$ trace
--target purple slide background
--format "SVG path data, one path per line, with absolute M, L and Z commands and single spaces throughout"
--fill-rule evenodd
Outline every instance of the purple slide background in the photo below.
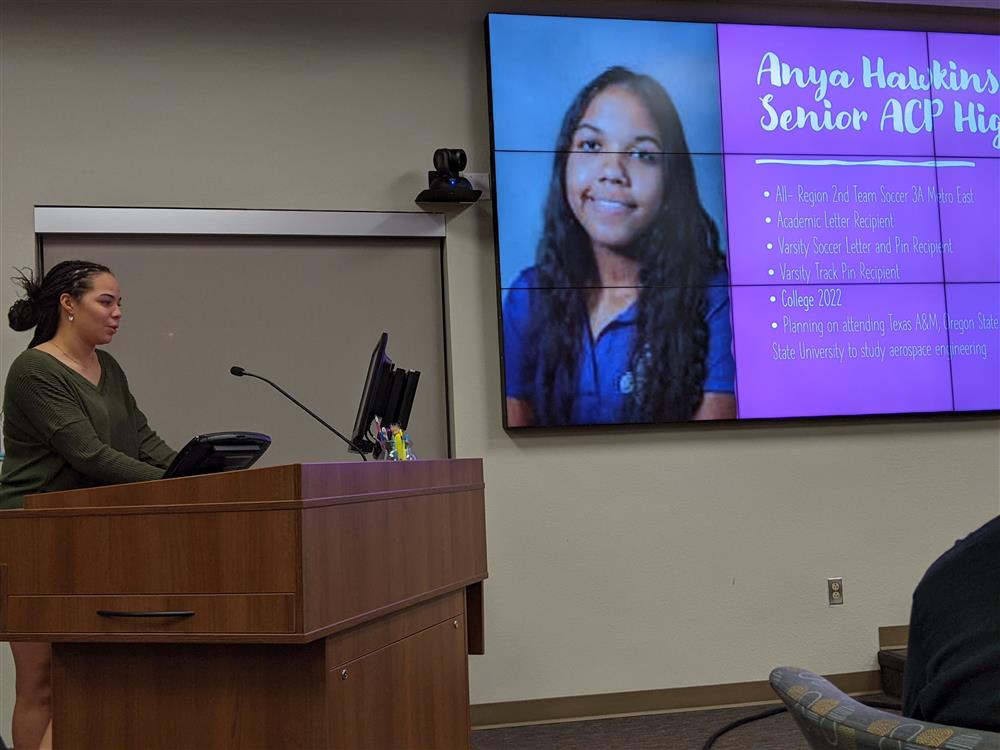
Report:
M 954 123 L 956 102 L 960 105 L 961 110 L 967 117 L 970 105 L 982 105 L 987 117 L 997 113 L 997 94 L 986 92 L 978 93 L 971 89 L 957 92 L 934 87 L 933 96 L 944 102 L 944 108 L 934 129 L 936 152 L 939 157 L 950 156 L 980 156 L 995 157 L 1000 156 L 1000 145 L 997 141 L 998 136 L 995 131 L 984 132 L 977 127 L 978 132 L 969 132 L 968 125 L 963 125 L 963 132 L 957 132 Z M 935 59 L 945 66 L 952 62 L 973 72 L 981 72 L 987 67 L 992 68 L 995 75 L 1000 76 L 1000 37 L 983 35 L 928 33 L 928 50 L 931 59 Z
M 928 73 L 928 47 L 938 61 L 984 75 L 988 67 L 997 75 L 1000 41 L 995 37 L 905 32 L 719 25 L 719 40 L 730 272 L 739 418 L 753 418 L 1000 409 L 1000 152 L 993 144 L 994 132 L 955 132 L 954 102 L 982 104 L 986 119 L 1000 111 L 1000 95 L 988 93 L 906 90 L 862 86 L 862 55 L 889 71 Z M 833 112 L 857 107 L 870 113 L 860 130 L 762 129 L 762 96 L 773 94 L 771 105 L 778 111 L 800 107 L 824 113 L 814 86 L 756 84 L 758 69 L 766 52 L 793 66 L 845 70 L 855 81 L 848 90 L 830 85 L 825 96 Z M 879 124 L 887 101 L 925 100 L 937 95 L 942 110 L 929 127 L 901 133 Z M 826 349 L 835 359 L 803 359 L 803 355 Z M 891 346 L 930 348 L 893 354 Z M 821 277 L 819 267 L 836 270 Z M 815 243 L 830 243 L 819 253 Z
M 955 408 L 961 410 L 1000 409 L 1000 376 L 998 372 L 997 356 L 1000 351 L 1000 284 L 948 284 L 947 289 L 947 299 L 950 324 L 950 340 L 953 345 L 979 345 L 985 348 L 986 356 L 972 352 L 956 352 L 952 359 L 952 369 L 954 382 Z
M 952 252 L 944 254 L 946 282 L 972 282 L 979 281 L 1000 282 L 1000 190 L 1000 159 L 977 158 L 970 161 L 976 166 L 968 168 L 940 168 L 937 176 L 940 198 L 938 202 L 943 240 L 952 242 Z
M 927 345 L 933 349 L 948 342 L 944 326 L 944 294 L 942 284 L 917 285 L 854 285 L 841 287 L 841 307 L 814 307 L 808 310 L 782 305 L 782 293 L 786 300 L 819 295 L 818 286 L 733 287 L 734 343 L 737 365 L 737 393 L 740 418 L 866 414 L 952 410 L 952 399 L 947 356 L 891 357 L 888 350 L 891 345 Z M 828 348 L 837 346 L 843 350 L 843 359 L 802 359 L 800 347 Z M 923 314 L 933 315 L 938 323 L 927 330 L 914 330 L 913 321 Z M 848 316 L 873 330 L 848 333 L 844 327 Z M 821 323 L 824 333 L 800 332 L 790 326 Z M 792 350 L 795 359 L 778 359 L 774 346 Z M 911 331 L 891 330 L 890 313 L 897 325 L 911 327 Z M 838 326 L 839 332 L 828 332 L 830 324 Z M 881 323 L 885 334 L 875 328 Z M 862 356 L 873 351 L 874 357 Z
M 732 284 L 763 284 L 802 279 L 782 275 L 804 266 L 811 273 L 807 283 L 872 283 L 876 278 L 863 276 L 866 269 L 881 269 L 887 282 L 942 282 L 943 276 L 940 253 L 915 253 L 913 237 L 926 244 L 939 241 L 938 213 L 925 202 L 914 202 L 914 181 L 918 176 L 931 185 L 935 185 L 935 169 L 922 167 L 812 166 L 755 163 L 756 157 L 726 155 L 725 160 L 727 183 L 727 214 L 731 239 L 730 268 Z M 818 221 L 822 228 L 781 226 L 797 217 Z M 832 264 L 837 277 L 818 278 L 816 264 L 828 269 Z M 862 220 L 875 218 L 874 227 L 856 224 L 855 211 Z M 891 204 L 884 200 L 886 194 L 900 200 Z M 892 226 L 881 227 L 883 219 Z
M 729 25 L 720 24 L 718 28 L 724 144 L 726 153 L 764 153 L 813 154 L 821 143 L 824 153 L 844 155 L 928 155 L 934 153 L 932 132 L 898 133 L 891 128 L 880 130 L 879 125 L 886 102 L 891 97 L 906 100 L 925 93 L 863 86 L 862 57 L 867 56 L 873 63 L 881 54 L 885 72 L 907 70 L 908 66 L 925 71 L 928 65 L 926 35 L 921 32 L 884 31 Z M 823 130 L 818 133 L 811 128 L 764 131 L 759 121 L 766 114 L 760 98 L 772 94 L 771 106 L 777 111 L 794 110 L 798 106 L 823 114 L 826 110 L 823 102 L 816 99 L 817 86 L 800 88 L 793 83 L 774 87 L 767 75 L 757 84 L 757 76 L 764 54 L 774 52 L 780 61 L 807 71 L 809 67 L 846 71 L 854 83 L 848 88 L 828 86 L 825 97 L 831 104 L 830 113 L 858 109 L 867 111 L 868 119 L 860 124 L 860 130 Z

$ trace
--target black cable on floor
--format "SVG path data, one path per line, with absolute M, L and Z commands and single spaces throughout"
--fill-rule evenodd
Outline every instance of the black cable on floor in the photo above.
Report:
M 783 707 L 777 707 L 730 722 L 712 734 L 703 746 L 701 750 L 710 750 L 714 745 L 716 740 L 728 732 L 740 726 L 765 718 L 787 712 L 787 708 Z
M 787 712 L 787 707 L 781 707 L 773 708 L 736 720 L 725 725 L 711 735 L 703 746 L 701 750 L 711 750 L 719 738 L 730 731 L 746 724 L 776 715 Z M 901 705 L 877 701 L 863 700 L 858 702 L 869 707 L 887 710 L 900 711 Z

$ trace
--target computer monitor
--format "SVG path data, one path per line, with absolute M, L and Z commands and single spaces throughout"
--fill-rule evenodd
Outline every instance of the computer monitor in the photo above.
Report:
M 383 426 L 398 425 L 403 428 L 407 427 L 420 372 L 396 368 L 387 351 L 388 334 L 383 332 L 376 343 L 369 365 L 351 439 L 353 446 L 350 450 L 357 452 L 372 453 L 376 446 L 371 426 L 377 417 Z

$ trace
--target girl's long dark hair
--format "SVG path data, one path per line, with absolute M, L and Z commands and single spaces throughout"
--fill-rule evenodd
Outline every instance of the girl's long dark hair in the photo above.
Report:
M 638 422 L 689 420 L 702 402 L 708 340 L 705 284 L 724 264 L 717 227 L 700 202 L 691 159 L 678 114 L 667 92 L 655 80 L 622 67 L 612 67 L 582 88 L 564 117 L 556 144 L 551 182 L 544 213 L 543 233 L 536 252 L 537 285 L 547 291 L 534 294 L 532 341 L 538 341 L 541 389 L 533 406 L 538 424 L 564 424 L 570 421 L 576 387 L 581 349 L 581 325 L 588 321 L 587 292 L 600 284 L 590 239 L 573 213 L 566 198 L 566 167 L 574 133 L 591 101 L 608 86 L 621 85 L 641 99 L 659 128 L 663 150 L 663 198 L 659 213 L 628 254 L 639 262 L 641 287 L 638 298 L 637 333 L 630 359 L 634 385 L 624 420 Z
M 79 300 L 84 293 L 92 288 L 92 278 L 102 273 L 111 273 L 108 267 L 91 261 L 69 260 L 58 263 L 52 267 L 40 282 L 36 282 L 30 271 L 20 271 L 11 280 L 23 289 L 25 297 L 16 301 L 8 310 L 8 320 L 10 327 L 16 331 L 35 329 L 28 348 L 32 348 L 54 337 L 60 321 L 60 297 L 65 293 Z

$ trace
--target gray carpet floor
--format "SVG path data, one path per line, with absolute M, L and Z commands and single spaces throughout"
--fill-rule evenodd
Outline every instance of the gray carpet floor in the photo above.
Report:
M 650 715 L 478 730 L 473 732 L 473 750 L 701 750 L 710 736 L 729 722 L 764 711 L 775 706 L 746 707 Z M 717 740 L 712 750 L 809 750 L 790 715 L 783 713 L 735 728 Z M 867 698 L 892 702 L 891 698 L 875 695 Z

